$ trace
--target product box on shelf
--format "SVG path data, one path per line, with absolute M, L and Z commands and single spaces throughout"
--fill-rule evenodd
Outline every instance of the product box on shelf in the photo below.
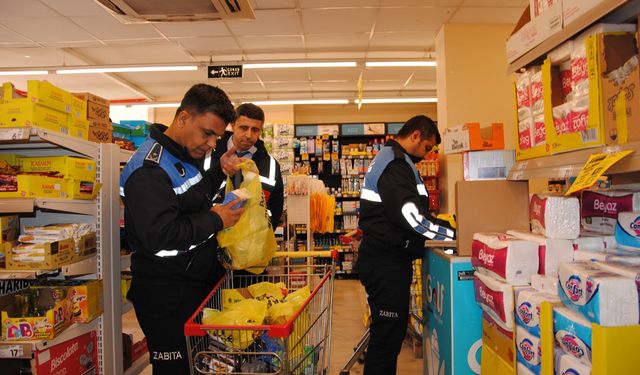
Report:
M 83 100 L 87 102 L 86 118 L 105 121 L 109 121 L 109 111 L 110 101 L 90 93 L 73 93 L 73 97 L 74 96 Z
M 65 178 L 75 178 L 93 182 L 96 178 L 96 162 L 93 160 L 69 156 L 49 156 L 47 157 L 26 157 L 20 159 L 20 167 L 23 172 L 58 172 Z
M 97 236 L 95 232 L 90 232 L 90 233 L 83 235 L 80 239 L 76 241 L 75 246 L 75 251 L 76 255 L 75 259 L 76 261 L 88 258 L 96 254 L 97 252 Z
M 21 91 L 16 89 L 12 83 L 8 82 L 4 82 L 0 91 L 0 104 L 9 102 L 15 99 L 19 99 L 26 98 L 26 92 Z
M 100 143 L 113 143 L 113 136 L 112 134 L 113 130 L 111 122 L 101 120 L 89 119 L 88 140 L 93 142 Z
M 551 150 L 551 144 L 553 143 L 552 134 L 546 131 L 546 127 L 543 115 L 532 116 L 527 118 L 520 118 L 517 104 L 514 110 L 516 129 L 516 143 L 515 154 L 516 160 L 524 160 L 537 157 L 549 155 Z M 518 103 L 518 87 L 514 84 L 515 102 Z
M 96 198 L 99 191 L 102 185 L 94 181 L 88 181 L 77 179 L 64 179 L 66 183 L 65 194 L 65 198 L 70 199 L 88 200 L 92 200 Z
M 34 126 L 67 134 L 68 132 L 68 120 L 69 114 L 58 110 L 46 107 L 42 105 L 32 103 L 29 99 L 17 99 L 0 105 L 0 127 L 17 127 Z
M 0 314 L 2 321 L 2 338 L 7 341 L 53 339 L 71 324 L 71 304 L 67 291 L 62 288 L 50 287 L 48 288 L 31 288 L 19 293 L 8 295 L 1 299 L 6 302 Z
M 130 135 L 133 137 L 146 137 L 149 133 L 149 127 L 151 124 L 150 122 L 142 120 L 121 120 L 119 126 L 130 129 Z
M 71 113 L 72 103 L 70 93 L 46 81 L 34 80 L 29 80 L 27 83 L 27 98 L 29 102 L 50 108 L 67 114 Z
M 507 62 L 511 63 L 545 40 L 561 30 L 563 25 L 562 20 L 562 5 L 559 0 L 535 18 L 531 19 L 529 6 L 524 11 L 506 44 L 507 56 Z
M 60 178 L 56 178 L 38 175 L 19 175 L 15 176 L 3 175 L 3 182 L 10 179 L 13 183 L 9 185 L 3 185 L 0 194 L 0 198 L 66 198 L 66 185 L 64 180 Z
M 516 351 L 514 332 L 507 330 L 502 327 L 487 314 L 488 313 L 482 312 L 482 340 L 483 346 L 487 346 L 501 358 L 505 362 L 515 369 Z
M 20 250 L 19 246 L 6 253 L 6 269 L 11 270 L 32 270 L 30 269 L 43 270 L 56 269 L 68 264 L 72 263 L 77 259 L 76 250 L 76 244 L 72 238 L 35 245 L 31 245 L 34 252 L 38 254 L 40 259 L 28 261 L 21 261 L 21 258 L 16 259 L 14 252 Z
M 515 162 L 515 154 L 513 150 L 489 150 L 485 151 L 474 151 L 466 152 L 463 157 L 464 177 L 465 180 L 481 180 L 506 179 L 509 171 Z
M 585 13 L 593 8 L 599 4 L 605 2 L 605 0 L 562 0 L 562 7 L 563 23 L 565 27 L 573 22 Z
M 45 285 L 33 287 L 35 288 L 46 288 L 57 287 L 64 288 L 67 292 L 70 299 L 72 312 L 71 317 L 72 321 L 82 323 L 87 323 L 91 321 L 102 314 L 103 310 L 103 283 L 101 279 L 94 280 L 54 280 L 46 281 Z
M 85 119 L 74 118 L 73 116 L 69 116 L 69 120 L 68 127 L 69 135 L 81 139 L 88 140 L 89 136 L 89 130 L 90 122 Z
M 74 119 L 87 120 L 87 101 L 81 98 L 79 98 L 73 95 L 69 95 L 69 100 L 71 104 L 71 110 L 70 117 Z
M 504 148 L 504 131 L 502 123 L 493 123 L 490 127 L 481 128 L 479 123 L 466 123 L 466 124 L 450 127 L 445 130 L 444 135 L 444 153 L 449 154 L 458 153 L 467 151 L 486 150 L 496 150 Z
M 0 155 L 0 161 L 4 161 L 5 162 L 11 166 L 15 166 L 13 167 L 19 166 L 19 161 L 24 155 L 15 154 L 7 153 L 3 153 L 1 154 Z
M 1 235 L 0 240 L 0 244 L 17 240 L 20 232 L 19 219 L 19 215 L 4 215 L 0 217 L 0 229 Z
M 44 350 L 37 351 L 35 354 L 35 366 L 36 374 L 41 375 L 56 375 L 60 374 L 71 375 L 93 375 L 98 373 L 98 356 L 97 335 L 96 331 L 92 331 Z

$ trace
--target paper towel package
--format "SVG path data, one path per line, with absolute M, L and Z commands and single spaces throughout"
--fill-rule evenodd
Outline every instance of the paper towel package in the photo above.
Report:
M 540 275 L 536 274 L 531 276 L 531 286 L 537 290 L 548 294 L 558 296 L 558 280 L 557 276 Z
M 578 250 L 574 252 L 574 261 L 610 262 L 617 262 L 630 265 L 640 265 L 640 250 L 629 250 L 620 248 L 616 249 L 610 249 L 591 250 Z
M 635 212 L 622 212 L 619 214 L 615 231 L 615 235 L 618 247 L 628 249 L 635 249 L 640 250 L 640 210 Z
M 569 354 L 583 363 L 587 364 L 591 364 L 592 352 L 591 353 L 592 339 L 592 325 L 588 320 L 579 314 L 565 307 L 555 307 L 553 311 L 554 327 L 554 335 L 557 343 L 562 350 L 567 354 Z
M 573 261 L 573 252 L 574 248 L 572 242 L 569 240 L 547 238 L 541 235 L 525 231 L 517 230 L 510 230 L 506 233 L 518 239 L 530 241 L 538 243 L 538 257 L 539 263 L 538 270 L 538 274 L 556 276 L 558 264 L 561 262 L 568 262 Z
M 615 262 L 598 262 L 594 264 L 605 271 L 613 273 L 636 280 L 635 281 L 638 292 L 640 304 L 640 266 L 636 265 L 628 265 Z
M 575 197 L 568 197 L 546 194 L 533 194 L 530 199 L 529 214 L 532 231 L 548 238 L 563 239 L 567 239 L 571 240 L 579 237 L 580 227 L 580 209 L 579 200 Z
M 581 362 L 574 357 L 561 351 L 556 357 L 555 360 L 555 374 L 568 375 L 591 375 L 591 366 L 587 364 Z
M 479 271 L 499 279 L 511 285 L 529 285 L 531 275 L 537 273 L 538 244 L 531 241 L 520 240 L 508 235 L 501 233 L 474 233 L 472 245 L 472 265 Z
M 640 314 L 638 303 L 638 295 L 635 280 L 602 270 L 594 264 L 589 262 L 577 262 L 575 263 L 561 263 L 559 269 L 559 295 L 565 306 L 583 315 L 590 321 L 605 326 L 620 326 L 637 324 Z
M 516 329 L 516 340 L 517 356 L 518 362 L 525 364 L 528 368 L 538 374 L 540 370 L 540 359 L 541 355 L 540 338 L 536 335 L 532 334 L 523 327 L 517 326 Z
M 517 362 L 516 374 L 519 375 L 539 375 L 539 373 L 536 373 L 532 371 L 524 364 L 520 362 Z
M 614 234 L 619 213 L 624 212 L 640 210 L 640 192 L 624 190 L 596 191 L 584 190 L 581 195 L 581 224 L 583 229 L 595 232 L 607 234 Z
M 484 274 L 475 271 L 474 276 L 474 283 L 475 299 L 484 311 L 488 314 L 499 324 L 505 329 L 513 332 L 514 326 L 514 287 Z
M 616 248 L 617 246 L 614 235 L 607 235 L 589 231 L 581 231 L 580 237 L 572 241 L 575 250 L 598 250 L 604 248 Z
M 532 288 L 515 290 L 515 298 L 516 302 L 515 309 L 515 319 L 517 326 L 520 326 L 526 329 L 533 334 L 539 336 L 540 334 L 540 329 L 539 325 L 540 321 L 540 306 L 543 301 L 547 301 L 551 303 L 560 303 L 560 300 L 558 296 L 540 292 Z

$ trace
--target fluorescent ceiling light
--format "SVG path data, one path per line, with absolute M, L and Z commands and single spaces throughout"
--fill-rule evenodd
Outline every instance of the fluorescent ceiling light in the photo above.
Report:
M 49 71 L 43 70 L 33 70 L 31 71 L 28 70 L 24 71 L 0 71 L 0 76 L 5 76 L 24 75 L 47 75 Z
M 198 69 L 198 65 L 186 65 L 184 66 L 150 66 L 128 67 L 110 67 L 88 68 L 73 68 L 56 70 L 56 74 L 82 74 L 105 73 L 114 73 L 137 72 L 151 72 L 174 71 L 194 71 Z
M 357 66 L 356 62 L 298 62 L 296 63 L 265 63 L 243 64 L 243 69 L 265 69 L 288 68 L 325 68 L 348 67 L 355 67 Z
M 436 61 L 384 61 L 382 62 L 366 62 L 365 65 L 367 67 L 436 67 Z
M 331 100 L 320 99 L 316 100 L 283 100 L 261 101 L 256 101 L 248 102 L 259 106 L 270 105 L 297 105 L 312 104 L 310 105 L 317 104 L 347 104 L 350 102 L 346 99 L 333 99 Z
M 157 108 L 177 108 L 180 106 L 180 102 L 149 103 L 145 103 L 143 102 L 141 103 L 122 104 L 112 105 L 112 107 L 136 107 Z
M 438 98 L 432 97 L 426 97 L 424 98 L 384 98 L 366 99 L 362 99 L 362 104 L 378 104 L 399 103 L 436 103 Z M 357 103 L 360 101 L 356 100 L 353 102 Z

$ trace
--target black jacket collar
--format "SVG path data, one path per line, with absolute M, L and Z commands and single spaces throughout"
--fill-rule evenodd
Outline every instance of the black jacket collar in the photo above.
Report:
M 168 127 L 161 124 L 155 123 L 150 126 L 150 136 L 156 141 L 163 146 L 164 150 L 165 149 L 173 155 L 183 161 L 193 164 L 198 165 L 197 161 L 191 157 L 185 148 L 164 134 Z
M 405 155 L 407 155 L 414 163 L 414 164 L 419 162 L 424 159 L 417 157 L 416 157 L 410 154 L 395 140 L 390 140 L 385 144 L 391 147 L 392 147 L 396 156 Z

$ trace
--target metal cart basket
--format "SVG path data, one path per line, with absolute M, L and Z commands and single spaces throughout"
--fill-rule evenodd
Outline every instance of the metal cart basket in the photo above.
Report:
M 216 286 L 194 314 L 187 321 L 184 328 L 192 375 L 203 374 L 271 374 L 296 375 L 327 374 L 329 370 L 330 354 L 333 283 L 336 253 L 328 251 L 315 251 L 313 252 L 283 252 L 276 255 L 289 258 L 287 264 L 267 269 L 267 274 L 246 276 L 228 272 Z M 226 295 L 230 290 L 264 281 L 284 284 L 290 294 L 308 285 L 310 294 L 300 307 L 286 323 L 269 325 L 259 322 L 249 325 L 203 325 L 203 316 L 205 308 L 223 311 Z M 321 257 L 331 258 L 324 264 L 316 264 L 312 260 Z M 302 264 L 293 264 L 294 258 L 308 258 L 307 262 Z

